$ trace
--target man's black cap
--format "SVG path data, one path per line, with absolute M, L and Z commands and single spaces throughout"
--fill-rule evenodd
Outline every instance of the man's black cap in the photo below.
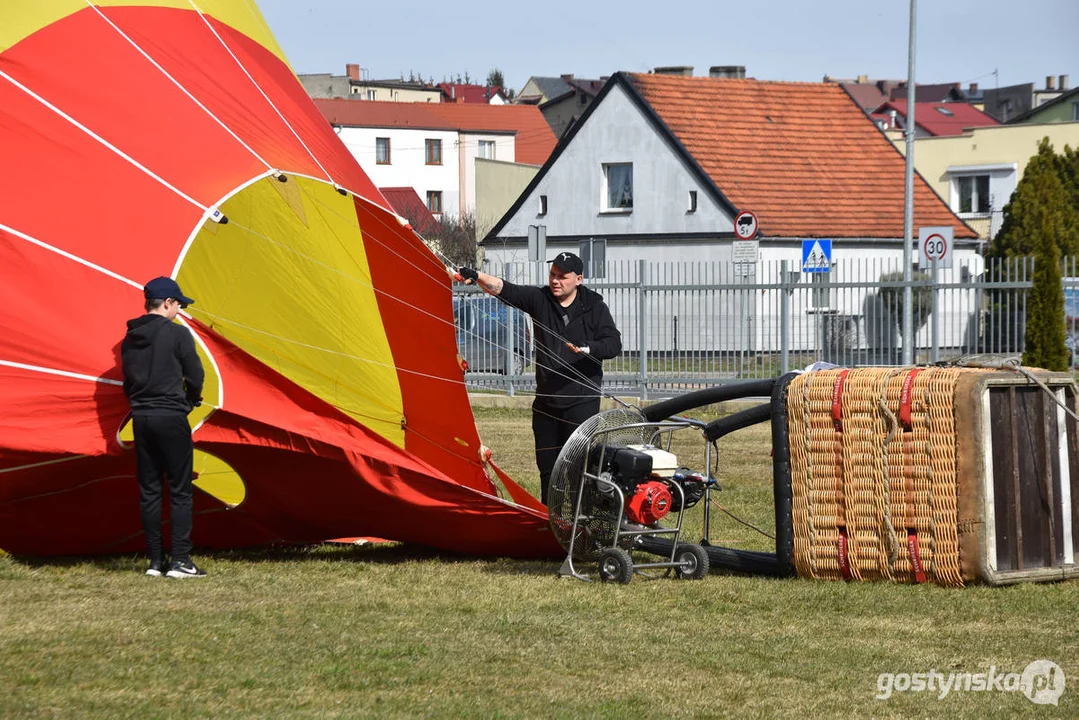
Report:
M 583 263 L 580 257 L 573 253 L 569 252 L 563 252 L 550 261 L 556 267 L 565 272 L 570 272 L 578 274 L 583 274 Z

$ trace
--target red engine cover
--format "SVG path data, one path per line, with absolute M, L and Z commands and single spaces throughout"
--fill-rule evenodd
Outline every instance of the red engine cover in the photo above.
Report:
M 663 482 L 651 481 L 639 485 L 634 494 L 627 503 L 625 511 L 628 519 L 632 522 L 643 525 L 650 525 L 669 514 L 672 502 L 672 497 L 668 488 Z

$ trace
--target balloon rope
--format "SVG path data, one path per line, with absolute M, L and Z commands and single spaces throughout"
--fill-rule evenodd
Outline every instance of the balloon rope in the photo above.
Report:
M 558 371 L 555 367 L 550 368 L 553 373 L 596 392 L 600 396 L 606 396 L 619 403 L 625 405 L 621 400 L 614 396 L 603 392 L 602 387 L 594 382 L 586 375 L 556 353 L 537 343 L 535 346 L 538 352 L 543 352 L 558 365 L 569 371 L 573 375 L 567 375 Z M 397 256 L 405 263 L 420 272 L 431 277 L 425 270 L 401 255 L 381 241 L 376 238 L 371 238 Z M 566 343 L 570 342 L 556 331 L 533 318 L 533 323 L 560 341 Z M 305 194 L 315 203 L 335 214 L 340 218 L 345 219 L 336 209 L 321 202 L 318 198 L 311 195 L 304 190 Z M 494 342 L 480 337 L 473 333 L 465 331 L 484 342 L 497 346 Z M 587 360 L 601 365 L 600 360 L 590 355 L 586 355 Z M 380 218 L 375 218 L 387 229 L 393 229 Z M 499 319 L 500 325 L 508 330 L 508 323 Z M 443 261 L 452 268 L 452 263 L 447 259 L 443 257 Z M 501 302 L 508 305 L 503 299 L 497 298 Z M 369 236 L 364 234 L 365 241 Z M 445 267 L 443 271 L 450 272 Z M 441 272 L 439 279 L 441 283 Z
M 198 14 L 207 27 L 266 101 L 292 134 L 300 143 L 304 149 L 330 182 L 336 187 L 337 183 L 278 108 L 217 31 L 203 12 L 192 0 L 188 2 Z
M 200 101 L 163 67 L 98 8 L 92 0 L 85 0 L 86 4 L 91 8 L 125 40 L 149 62 L 156 68 L 183 93 L 255 158 L 269 170 L 273 171 L 275 168 L 271 165 Z
M 183 199 L 199 208 L 205 212 L 209 212 L 210 208 L 188 195 L 96 133 L 70 115 L 29 88 L 16 80 L 4 71 L 0 70 L 0 78 L 4 79 L 34 99 L 54 113 L 133 166 Z

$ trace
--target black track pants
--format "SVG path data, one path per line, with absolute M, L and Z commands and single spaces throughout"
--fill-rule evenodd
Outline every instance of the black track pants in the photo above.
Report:
M 560 450 L 576 428 L 585 420 L 599 412 L 600 401 L 598 397 L 566 408 L 552 408 L 537 403 L 533 404 L 532 424 L 535 442 L 537 466 L 540 472 L 542 501 L 546 505 L 548 501 L 549 484 L 552 470 Z
M 173 560 L 184 561 L 190 560 L 192 519 L 192 481 L 193 447 L 191 431 L 186 414 L 138 415 L 133 420 L 141 514 L 149 553 L 152 560 L 163 559 L 161 507 L 164 483 L 167 477 L 170 499 L 171 552 Z

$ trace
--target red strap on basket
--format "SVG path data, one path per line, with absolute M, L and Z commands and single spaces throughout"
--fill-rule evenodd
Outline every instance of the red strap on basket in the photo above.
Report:
M 837 377 L 833 386 L 832 401 L 832 417 L 836 431 L 842 432 L 842 395 L 849 369 L 841 371 Z
M 920 371 L 919 369 L 913 369 L 907 375 L 904 380 L 901 391 L 900 400 L 900 421 L 906 431 L 912 430 L 912 415 L 913 383 L 915 378 Z
M 917 532 L 912 528 L 908 530 L 908 548 L 910 555 L 911 564 L 914 572 L 915 582 L 919 584 L 927 582 L 927 579 L 920 556 Z
M 837 546 L 838 552 L 838 562 L 840 570 L 845 580 L 851 580 L 853 576 L 850 568 L 848 550 L 848 540 L 846 528 L 840 526 Z

